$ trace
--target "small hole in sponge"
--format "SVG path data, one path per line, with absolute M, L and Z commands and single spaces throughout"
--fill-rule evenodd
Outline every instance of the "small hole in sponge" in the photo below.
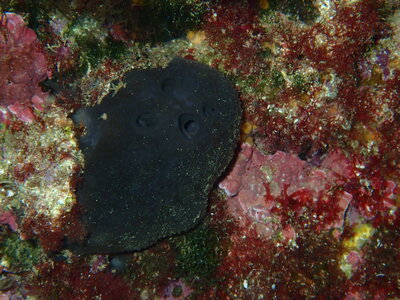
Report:
M 200 133 L 202 125 L 201 121 L 196 115 L 192 114 L 182 114 L 179 118 L 179 124 L 180 130 L 184 136 L 186 138 L 190 140 L 194 138 Z
M 189 133 L 193 135 L 197 133 L 198 132 L 200 128 L 198 123 L 196 121 L 192 120 L 188 120 L 183 126 L 185 130 Z

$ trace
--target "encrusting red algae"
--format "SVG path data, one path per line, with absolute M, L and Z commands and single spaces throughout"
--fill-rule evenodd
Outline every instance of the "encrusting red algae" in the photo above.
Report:
M 2 142 L 0 168 L 0 296 L 14 299 L 45 298 L 116 299 L 400 299 L 399 243 L 400 94 L 400 3 L 390 0 L 238 1 L 150 0 L 126 2 L 117 7 L 110 1 L 62 1 L 55 8 L 46 1 L 34 5 L 32 1 L 6 1 L 0 5 L 2 16 L 0 24 L 1 74 L 3 88 L 0 92 L 0 137 Z M 244 112 L 241 136 L 234 161 L 211 193 L 206 218 L 195 230 L 165 240 L 146 250 L 121 256 L 97 255 L 76 256 L 65 248 L 65 238 L 81 241 L 87 233 L 79 220 L 85 210 L 76 205 L 75 189 L 85 164 L 76 138 L 86 130 L 74 125 L 70 118 L 71 111 L 83 105 L 94 105 L 123 86 L 122 76 L 127 70 L 164 67 L 176 56 L 201 62 L 218 69 L 233 82 L 239 94 Z

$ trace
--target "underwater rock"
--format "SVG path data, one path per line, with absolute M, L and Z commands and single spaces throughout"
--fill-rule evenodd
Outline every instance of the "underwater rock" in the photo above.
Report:
M 84 245 L 73 246 L 72 250 L 77 254 L 100 253 L 117 253 L 144 249 L 163 238 L 189 230 L 199 222 L 206 209 L 208 194 L 215 181 L 231 160 L 238 136 L 241 113 L 240 101 L 231 83 L 219 72 L 203 64 L 183 59 L 176 58 L 164 69 L 160 68 L 130 71 L 125 76 L 126 87 L 119 90 L 115 96 L 107 96 L 98 106 L 81 108 L 73 116 L 74 121 L 86 126 L 86 133 L 80 137 L 79 142 L 85 158 L 85 164 L 82 183 L 77 187 L 77 200 L 87 211 L 82 218 L 89 234 Z

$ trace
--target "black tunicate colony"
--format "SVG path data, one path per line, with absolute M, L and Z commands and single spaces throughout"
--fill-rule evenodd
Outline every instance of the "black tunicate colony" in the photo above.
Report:
M 70 246 L 76 254 L 103 253 L 116 253 L 141 250 L 163 238 L 187 231 L 195 226 L 205 213 L 208 195 L 215 181 L 231 160 L 236 144 L 241 116 L 240 102 L 233 86 L 220 72 L 203 64 L 176 57 L 166 68 L 159 68 L 129 71 L 125 77 L 126 87 L 119 90 L 115 96 L 108 96 L 98 106 L 81 108 L 73 116 L 74 121 L 86 127 L 86 133 L 80 137 L 79 141 L 85 160 L 82 182 L 77 188 L 77 200 L 85 209 L 82 219 L 89 233 L 84 244 Z

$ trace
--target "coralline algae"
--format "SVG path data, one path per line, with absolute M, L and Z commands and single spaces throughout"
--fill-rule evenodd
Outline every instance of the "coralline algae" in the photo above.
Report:
M 131 70 L 126 76 L 126 87 L 119 90 L 114 97 L 108 95 L 99 106 L 80 108 L 73 116 L 74 121 L 86 126 L 86 132 L 79 140 L 85 159 L 85 164 L 82 183 L 77 187 L 77 200 L 87 210 L 82 219 L 89 233 L 85 244 L 71 247 L 77 254 L 100 253 L 114 253 L 144 249 L 163 238 L 189 230 L 199 222 L 206 209 L 208 194 L 216 179 L 226 167 L 232 157 L 238 135 L 241 112 L 240 102 L 232 85 L 221 73 L 205 65 L 195 62 L 177 58 L 172 61 L 166 69 Z
M 43 111 L 47 96 L 39 87 L 39 83 L 51 75 L 43 46 L 37 39 L 36 33 L 31 29 L 27 27 L 22 17 L 14 13 L 5 13 L 0 16 L 0 51 L 1 55 L 0 72 L 0 107 L 4 106 L 21 120 L 25 122 L 32 122 L 35 118 L 32 108 Z M 10 117 L 5 110 L 0 110 L 0 122 L 7 121 Z

